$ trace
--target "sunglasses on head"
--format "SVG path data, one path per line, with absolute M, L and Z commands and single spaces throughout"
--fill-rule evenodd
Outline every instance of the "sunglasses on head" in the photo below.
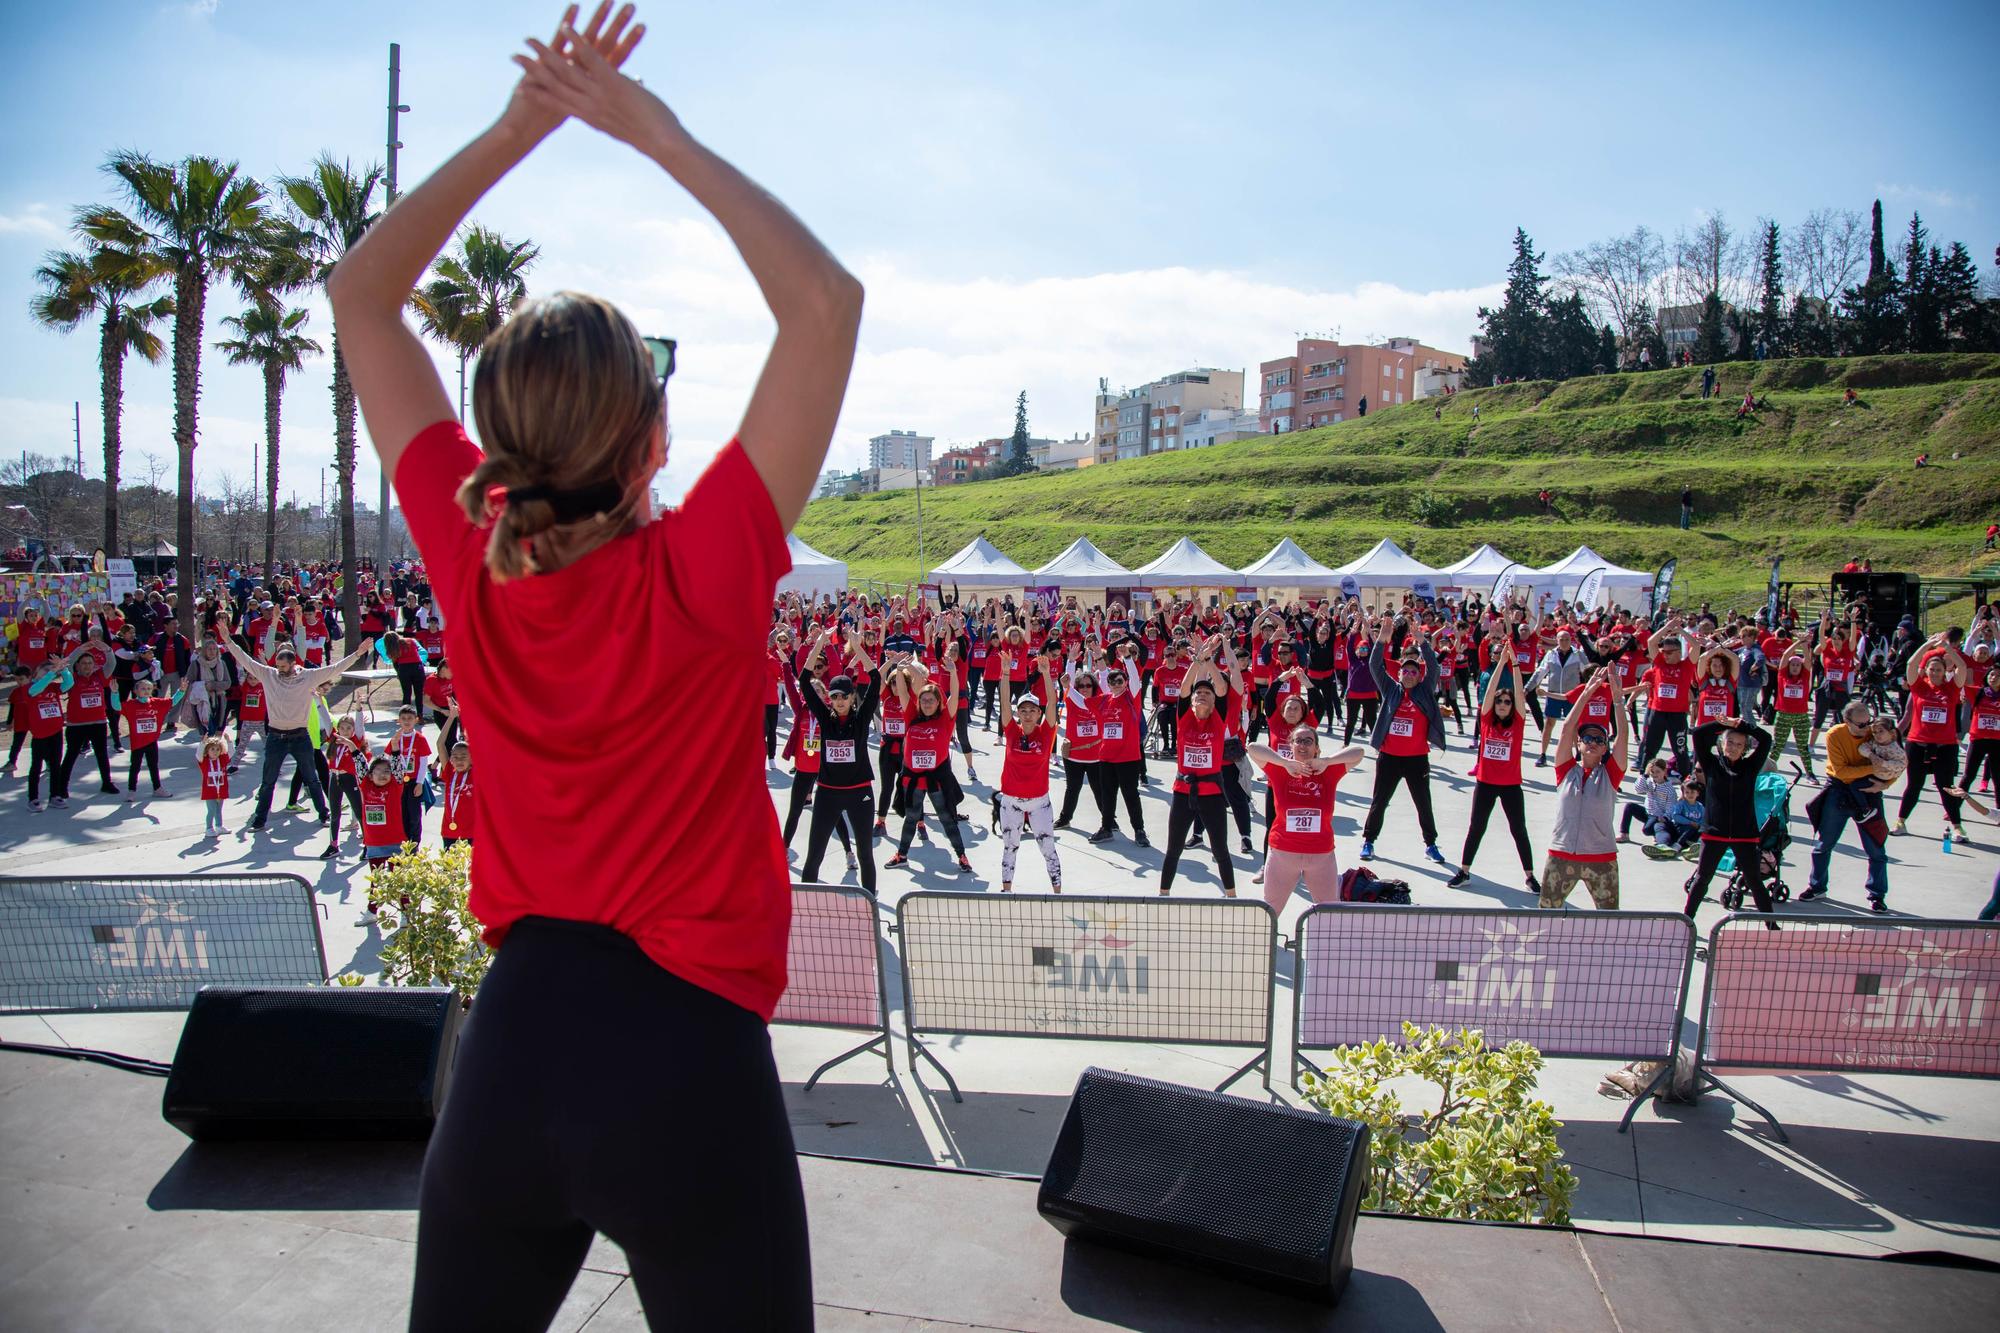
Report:
M 654 374 L 659 381 L 663 392 L 675 369 L 677 341 L 671 338 L 648 336 L 641 339 L 651 354 Z

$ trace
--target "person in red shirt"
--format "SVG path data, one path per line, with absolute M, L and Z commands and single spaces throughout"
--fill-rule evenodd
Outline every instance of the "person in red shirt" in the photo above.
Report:
M 1951 793 L 1958 773 L 1959 715 L 1963 693 L 1971 683 L 1970 666 L 1943 634 L 1937 634 L 1911 659 L 1906 677 L 1909 693 L 1902 729 L 1907 741 L 1908 763 L 1906 780 L 1893 833 L 1907 833 L 1906 821 L 1920 801 L 1925 777 L 1935 781 L 1944 810 L 1948 834 L 1964 842 L 1961 799 Z
M 1286 737 L 1280 746 L 1248 745 L 1246 749 L 1249 760 L 1263 769 L 1272 802 L 1265 864 L 1261 875 L 1266 901 L 1275 913 L 1282 911 L 1301 881 L 1315 904 L 1338 901 L 1340 872 L 1335 858 L 1333 815 L 1337 784 L 1366 754 L 1361 746 L 1349 746 L 1330 758 L 1320 756 L 1317 726 L 1303 723 L 1286 728 L 1282 716 L 1273 723 Z
M 1679 772 L 1685 776 L 1694 770 L 1689 740 L 1688 714 L 1699 677 L 1694 663 L 1687 659 L 1678 617 L 1669 620 L 1656 640 L 1651 663 L 1638 679 L 1647 689 L 1647 716 L 1637 763 L 1643 768 L 1665 743 L 1670 746 Z
M 33 675 L 27 666 L 17 664 L 11 672 L 12 687 L 8 694 L 8 725 L 12 735 L 9 754 L 4 771 L 7 777 L 15 777 L 19 754 L 29 738 L 28 722 L 29 712 L 27 693 Z
M 29 738 L 30 758 L 27 790 L 30 810 L 41 811 L 40 784 L 44 768 L 48 773 L 52 801 L 64 792 L 60 784 L 63 752 L 64 711 L 60 673 L 44 666 L 30 679 L 22 679 L 10 696 L 17 736 L 23 734 Z
M 813 1308 L 803 1197 L 786 1108 L 764 1027 L 783 992 L 792 891 L 762 768 L 744 738 L 757 732 L 769 603 L 789 561 L 784 536 L 814 489 L 849 376 L 860 320 L 861 288 L 794 215 L 692 136 L 652 90 L 618 71 L 644 31 L 606 3 L 580 35 L 569 24 L 519 58 L 525 74 L 502 116 L 373 224 L 328 277 L 327 291 L 358 400 L 454 640 L 481 646 L 455 663 L 461 713 L 490 777 L 475 786 L 470 908 L 497 954 L 459 1046 L 453 1093 L 429 1142 L 420 1197 L 411 1328 L 545 1326 L 561 1306 L 599 1225 L 617 1234 L 646 1306 L 690 1327 L 809 1327 Z M 776 337 L 738 431 L 673 510 L 650 522 L 649 484 L 665 463 L 671 342 L 647 340 L 607 301 L 566 291 L 524 302 L 483 344 L 472 394 L 484 453 L 456 419 L 431 357 L 403 319 L 410 292 L 480 198 L 570 115 L 634 146 L 688 189 L 737 245 L 775 319 Z M 631 1048 L 671 1031 L 674 1060 L 632 1062 Z M 579 632 L 614 670 L 578 671 Z M 689 695 L 687 664 L 705 664 L 699 697 Z M 588 1153 L 539 1151 L 560 1136 Z
M 56 635 L 38 607 L 31 607 L 24 609 L 17 631 L 15 642 L 16 663 L 20 666 L 36 671 L 51 657 Z
M 1061 893 L 1061 866 L 1055 843 L 1049 788 L 1049 769 L 1056 738 L 1055 727 L 1046 721 L 1041 699 L 1031 694 L 1013 695 L 1010 652 L 1000 654 L 1001 674 L 999 692 L 1002 716 L 1013 716 L 1002 731 L 1004 754 L 1000 786 L 996 801 L 1002 839 L 1002 892 L 1011 892 L 1018 846 L 1024 826 L 1036 841 L 1043 855 L 1053 893 Z M 1054 686 L 1051 663 L 1045 654 L 1038 661 L 1046 692 L 1053 696 Z M 1094 717 L 1087 702 L 1079 711 Z
M 916 694 L 920 683 L 916 668 L 909 664 L 905 654 L 899 652 L 883 674 L 879 695 L 879 720 L 880 738 L 878 748 L 881 784 L 874 821 L 873 836 L 881 837 L 887 834 L 886 817 L 892 811 L 900 816 L 906 814 L 907 802 L 900 780 L 909 722 L 916 709 Z M 920 816 L 918 830 L 928 844 L 928 834 Z
M 200 794 L 205 806 L 204 835 L 211 838 L 220 838 L 226 831 L 223 820 L 223 804 L 229 797 L 230 753 L 227 740 L 218 734 L 204 737 L 197 761 L 200 778 Z
M 450 665 L 446 659 L 439 657 L 434 660 L 430 673 L 423 685 L 423 701 L 429 708 L 431 721 L 440 731 L 439 750 L 448 755 L 457 738 L 456 693 Z
M 777 734 L 780 711 L 781 692 L 787 670 L 791 668 L 792 633 L 781 625 L 769 634 L 765 666 L 765 680 L 764 733 L 767 768 L 775 768 L 777 752 Z
M 1792 643 L 1784 651 L 1772 676 L 1773 720 L 1771 728 L 1772 740 L 1769 762 L 1774 765 L 1782 755 L 1788 739 L 1797 747 L 1806 780 L 1815 780 L 1809 734 L 1809 711 L 1811 707 L 1812 677 L 1802 644 Z
M 1829 718 L 1839 723 L 1855 682 L 1855 652 L 1846 626 L 1833 621 L 1830 614 L 1821 621 L 1824 635 L 1818 650 L 1821 672 L 1820 684 L 1815 693 L 1807 748 L 1809 752 L 1818 746 L 1822 729 Z
M 154 795 L 167 795 L 161 784 L 158 759 L 158 746 L 166 719 L 173 709 L 175 701 L 155 697 L 155 686 L 151 680 L 141 678 L 134 683 L 135 697 L 125 701 L 121 712 L 127 726 L 130 743 L 130 760 L 126 793 L 127 802 L 135 800 L 141 763 L 148 769 Z
M 1243 686 L 1233 658 L 1220 635 L 1203 640 L 1192 663 L 1175 686 L 1175 717 L 1173 725 L 1177 762 L 1159 893 L 1169 895 L 1183 848 L 1191 843 L 1197 823 L 1207 832 L 1225 897 L 1235 897 L 1234 871 L 1226 838 L 1227 805 L 1221 773 L 1228 761 L 1224 756 L 1227 711 L 1237 707 Z
M 354 716 L 350 713 L 339 720 L 326 740 L 324 758 L 327 770 L 326 785 L 331 811 L 328 847 L 320 854 L 323 861 L 337 858 L 341 834 L 341 814 L 344 802 L 351 811 L 357 833 L 362 831 L 362 811 L 360 801 L 360 779 L 372 754 L 366 738 Z
M 1144 714 L 1138 695 L 1130 687 L 1138 679 L 1137 656 L 1131 657 L 1103 672 L 1094 706 L 1101 734 L 1100 767 L 1103 797 L 1103 824 L 1088 839 L 1092 844 L 1107 842 L 1118 833 L 1117 804 L 1122 795 L 1137 847 L 1149 847 L 1138 790 L 1144 774 L 1143 740 Z
M 900 787 L 904 804 L 904 821 L 896 854 L 885 863 L 886 869 L 908 865 L 908 850 L 927 801 L 936 809 L 961 873 L 972 873 L 958 828 L 957 785 L 951 774 L 951 757 L 955 733 L 956 692 L 944 690 L 936 681 L 925 679 L 917 692 L 915 708 L 908 719 Z M 923 678 L 923 667 L 911 661 L 906 667 Z
M 120 795 L 110 769 L 108 750 L 109 735 L 107 722 L 114 685 L 107 672 L 111 662 L 109 648 L 88 639 L 71 650 L 58 666 L 65 673 L 66 723 L 62 764 L 53 786 L 52 805 L 66 805 L 71 775 L 86 746 L 94 753 L 100 773 L 102 795 Z
M 1091 793 L 1100 814 L 1099 829 L 1111 821 L 1110 805 L 1104 785 L 1102 726 L 1098 706 L 1104 692 L 1095 673 L 1100 650 L 1092 643 L 1087 661 L 1080 643 L 1064 674 L 1062 759 L 1065 784 L 1063 806 L 1053 825 L 1055 829 L 1069 828 L 1081 794 L 1087 788 Z
M 2000 663 L 1986 668 L 1977 691 L 1968 696 L 1969 712 L 1969 743 L 1963 786 L 1972 787 L 1976 777 L 1982 790 L 2000 779 Z
M 359 785 L 362 815 L 361 820 L 363 855 L 370 873 L 369 888 L 365 911 L 357 920 L 356 925 L 373 925 L 380 903 L 374 891 L 373 871 L 400 853 L 405 840 L 402 820 L 404 781 L 395 776 L 393 764 L 386 754 L 379 754 L 368 762 L 365 777 Z
M 1461 887 L 1471 880 L 1470 870 L 1496 803 L 1504 812 L 1523 871 L 1527 890 L 1539 896 L 1542 887 L 1534 872 L 1533 852 L 1525 820 L 1521 770 L 1527 708 L 1519 672 L 1494 672 L 1489 676 L 1482 701 L 1477 732 L 1478 756 L 1471 773 L 1475 781 L 1469 825 L 1458 866 L 1446 887 Z M 1596 676 L 1578 690 L 1606 701 L 1604 720 L 1595 725 L 1609 727 L 1608 687 Z
M 405 705 L 398 711 L 397 728 L 384 743 L 382 753 L 391 760 L 394 774 L 403 784 L 402 826 L 405 840 L 420 845 L 422 833 L 422 801 L 426 763 L 434 752 L 423 731 L 420 717 L 415 706 Z
M 1696 696 L 1692 725 L 1696 727 L 1738 714 L 1738 678 L 1741 663 L 1727 645 L 1719 645 L 1698 658 L 1699 687 Z
M 474 808 L 471 800 L 472 782 L 470 746 L 461 740 L 450 747 L 448 766 L 444 774 L 440 799 L 443 810 L 441 833 L 442 844 L 447 848 L 472 841 L 474 825 Z

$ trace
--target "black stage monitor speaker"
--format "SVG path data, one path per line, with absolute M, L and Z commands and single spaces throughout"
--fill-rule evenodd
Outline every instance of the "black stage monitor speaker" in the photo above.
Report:
M 1357 1122 L 1090 1067 L 1080 1079 L 1039 1190 L 1038 1209 L 1062 1233 L 1214 1269 L 1245 1280 L 1329 1304 L 1337 1301 L 1352 1271 L 1352 1236 L 1367 1181 L 1369 1129 Z
M 368 986 L 254 988 L 206 986 L 197 993 L 181 1037 L 163 1099 L 163 1118 L 197 1141 L 426 1139 L 445 1101 L 463 1008 L 454 989 Z

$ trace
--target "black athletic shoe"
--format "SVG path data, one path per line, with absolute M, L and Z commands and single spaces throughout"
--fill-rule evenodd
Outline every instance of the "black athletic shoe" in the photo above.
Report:
M 1460 868 L 1446 881 L 1446 887 L 1457 888 L 1469 883 L 1471 877 L 1468 869 Z
M 1869 910 L 1876 914 L 1887 914 L 1889 910 L 1884 899 L 1872 897 L 1869 900 Z
M 1087 841 L 1093 844 L 1099 844 L 1110 841 L 1114 837 L 1116 830 L 1108 828 L 1101 828 L 1088 836 Z
M 1826 886 L 1814 887 L 1808 886 L 1799 896 L 1798 901 L 1803 902 L 1813 900 L 1826 895 L 1828 891 Z
M 1246 836 L 1240 837 L 1240 851 L 1246 854 L 1254 854 L 1254 849 L 1251 839 Z
M 1152 845 L 1142 829 L 1134 833 L 1134 841 L 1136 846 L 1142 848 L 1150 848 Z
M 1071 821 L 1066 818 L 1056 820 L 1052 827 L 1056 829 L 1068 829 L 1071 825 Z
M 1542 893 L 1542 886 L 1537 876 L 1531 873 L 1525 876 L 1525 885 L 1528 890 L 1538 896 Z

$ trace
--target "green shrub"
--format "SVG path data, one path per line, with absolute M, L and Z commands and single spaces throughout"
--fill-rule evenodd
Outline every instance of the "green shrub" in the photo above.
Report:
M 450 848 L 405 846 L 403 854 L 373 872 L 371 895 L 381 906 L 377 918 L 386 938 L 381 954 L 383 984 L 412 986 L 452 986 L 469 1002 L 491 964 L 491 954 L 481 939 L 479 925 L 468 908 L 470 845 L 462 843 Z
M 1519 1040 L 1497 1050 L 1488 1048 L 1480 1030 L 1423 1029 L 1405 1021 L 1401 1048 L 1385 1041 L 1335 1049 L 1322 1078 L 1307 1074 L 1303 1087 L 1307 1102 L 1333 1115 L 1367 1124 L 1371 1131 L 1371 1173 L 1363 1208 L 1418 1216 L 1472 1220 L 1568 1224 L 1576 1176 L 1564 1163 L 1556 1132 L 1562 1127 L 1548 1104 L 1531 1097 L 1544 1058 L 1535 1048 Z M 1440 1091 L 1436 1111 L 1405 1115 L 1398 1093 L 1384 1084 L 1407 1075 L 1425 1079 Z

